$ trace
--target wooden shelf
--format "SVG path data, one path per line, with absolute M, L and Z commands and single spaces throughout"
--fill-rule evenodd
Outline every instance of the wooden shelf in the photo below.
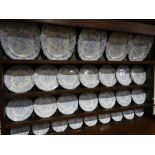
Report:
M 57 121 L 67 120 L 75 118 L 79 118 L 83 117 L 81 118 L 88 116 L 96 116 L 96 115 L 108 113 L 122 111 L 132 109 L 146 108 L 154 106 L 153 105 L 152 101 L 148 102 L 144 104 L 140 105 L 132 104 L 126 107 L 116 106 L 111 109 L 105 109 L 99 108 L 96 110 L 92 112 L 90 112 L 78 111 L 73 114 L 69 115 L 67 115 L 57 114 L 60 116 L 53 116 L 49 118 L 43 118 L 31 120 L 28 120 L 20 122 L 12 122 L 8 123 L 6 122 L 4 126 L 5 129 L 15 128 L 25 126 L 30 126 L 40 124 L 51 123 Z
M 147 84 L 139 85 L 134 84 L 127 86 L 122 86 L 120 85 L 116 86 L 118 85 L 111 87 L 105 87 L 105 86 L 93 88 L 85 88 L 85 87 L 73 89 L 71 90 L 62 89 L 58 89 L 51 91 L 38 91 L 34 92 L 30 91 L 32 92 L 20 93 L 13 93 L 3 94 L 5 95 L 1 97 L 5 97 L 3 98 L 8 99 L 20 97 L 28 97 L 45 96 L 51 95 L 56 96 L 66 94 L 80 94 L 84 92 L 88 92 L 86 93 L 93 92 L 95 93 L 107 91 L 124 90 L 136 89 L 145 88 L 150 88 L 152 87 L 153 89 L 153 83 L 145 83 Z
M 14 65 L 23 64 L 30 64 L 35 65 L 33 64 L 40 65 L 47 64 L 56 65 L 60 65 L 58 64 L 65 65 L 69 64 L 76 65 L 87 65 L 87 64 L 91 65 L 96 64 L 96 65 L 109 64 L 115 64 L 113 65 L 119 64 L 117 65 L 122 64 L 130 65 L 135 64 L 135 65 L 138 64 L 154 64 L 154 61 L 149 60 L 143 61 L 112 61 L 104 60 L 94 61 L 90 61 L 74 60 L 66 60 L 68 61 L 62 60 L 35 60 L 9 60 L 5 59 L 7 60 L 2 60 L 2 64 Z

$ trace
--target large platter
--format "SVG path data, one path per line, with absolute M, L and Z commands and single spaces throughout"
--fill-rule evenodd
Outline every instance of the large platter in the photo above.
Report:
M 35 70 L 34 74 L 33 78 L 34 78 L 35 85 L 40 89 L 44 91 L 50 91 L 56 89 L 58 86 L 59 85 L 57 79 L 57 73 L 58 71 L 56 67 L 54 66 L 48 65 L 44 65 L 39 67 Z
M 98 105 L 98 98 L 96 94 L 94 93 L 82 93 L 79 97 L 79 104 L 82 109 L 87 112 L 88 112 L 92 111 L 96 109 Z
M 24 66 L 20 65 L 22 66 L 18 65 L 20 66 L 14 66 L 7 70 L 4 76 L 4 82 L 6 87 L 11 91 L 15 93 L 24 93 L 30 90 L 31 90 L 34 85 L 33 76 L 33 71 L 32 69 L 28 67 L 23 65 Z
M 115 85 L 117 81 L 116 79 L 115 72 L 115 68 L 113 66 L 109 65 L 103 65 L 99 70 L 99 79 L 102 84 L 107 87 L 111 87 Z
M 24 98 L 20 99 L 16 99 L 9 101 L 7 105 L 6 104 L 6 109 L 5 109 L 7 117 L 11 120 L 14 121 L 23 121 L 29 118 L 31 115 L 33 111 L 33 104 L 32 100 L 31 100 L 27 98 Z
M 101 92 L 103 93 L 99 93 L 99 97 L 97 98 L 99 98 L 99 102 L 102 107 L 106 109 L 110 109 L 110 108 L 114 107 L 114 106 L 116 102 L 116 100 L 114 92 Z
M 79 73 L 79 69 L 75 66 L 71 65 L 68 65 L 61 67 L 58 72 L 57 79 L 58 77 L 58 81 L 61 86 L 66 89 L 74 89 L 79 86 L 80 83 L 78 75 Z
M 39 97 L 35 100 L 34 105 L 34 111 L 36 114 L 38 116 L 42 118 L 46 118 L 51 116 L 56 112 L 57 108 L 56 98 L 55 98 L 52 96 L 48 97 Z
M 93 61 L 97 60 L 102 57 L 103 54 L 106 46 L 107 36 L 106 32 L 104 31 L 97 30 L 91 29 L 83 29 L 80 34 L 78 41 L 78 52 L 79 56 L 82 60 L 86 60 Z
M 72 55 L 74 51 L 76 43 L 76 32 L 74 28 L 61 26 L 48 25 L 44 25 L 42 26 L 41 37 L 41 43 L 44 55 L 49 59 L 52 60 L 65 60 L 69 59 Z
M 39 56 L 40 48 L 40 33 L 39 29 L 37 25 L 33 23 L 27 23 L 10 21 L 8 22 L 3 22 L 1 26 L 1 35 L 0 40 L 1 38 L 1 44 L 3 48 L 6 55 L 12 59 L 17 60 L 23 59 L 28 60 L 32 60 Z
M 74 95 L 64 95 L 60 96 L 57 100 L 57 105 L 58 109 L 61 113 L 65 115 L 72 114 L 78 109 L 78 98 Z
M 98 73 L 98 69 L 94 66 L 90 65 L 85 65 L 87 66 L 84 66 L 80 69 L 79 76 L 81 82 L 84 86 L 88 88 L 92 88 L 96 87 L 99 83 Z

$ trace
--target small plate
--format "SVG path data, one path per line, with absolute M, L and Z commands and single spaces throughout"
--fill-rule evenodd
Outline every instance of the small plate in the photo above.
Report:
M 105 31 L 90 29 L 83 29 L 80 34 L 78 41 L 78 52 L 79 56 L 82 60 L 89 61 L 93 61 L 97 60 L 102 57 L 103 54 L 106 46 L 107 37 L 107 33 Z
M 99 93 L 99 102 L 102 107 L 106 109 L 110 109 L 110 108 L 114 107 L 114 106 L 116 102 L 116 100 L 114 92 L 101 92 L 103 93 Z
M 97 123 L 97 116 L 90 116 L 88 117 L 84 117 L 84 122 L 87 126 L 92 127 L 90 126 L 95 126 Z
M 4 82 L 6 87 L 11 91 L 15 93 L 24 93 L 32 89 L 34 85 L 33 76 L 33 70 L 30 68 L 26 66 L 22 65 L 20 67 L 20 65 L 18 66 L 14 66 L 7 70 L 4 76 Z
M 68 125 L 67 121 L 60 121 L 58 122 L 54 122 L 52 123 L 52 127 L 55 132 L 62 132 L 66 130 Z
M 143 35 L 136 35 L 129 43 L 129 52 L 128 57 L 130 61 L 141 61 L 145 59 L 149 53 L 149 51 L 150 51 L 154 41 L 154 37 L 153 36 Z
M 44 55 L 49 59 L 52 60 L 68 60 L 72 55 L 74 51 L 76 43 L 76 32 L 74 28 L 62 26 L 48 25 L 44 25 L 42 26 L 41 37 L 41 43 Z
M 94 66 L 90 65 L 85 65 L 87 66 L 84 66 L 80 69 L 79 76 L 81 82 L 84 86 L 88 88 L 92 88 L 96 87 L 99 83 L 98 73 L 98 69 Z
M 78 109 L 78 98 L 74 95 L 62 95 L 64 96 L 60 96 L 57 100 L 57 105 L 58 109 L 61 113 L 65 115 L 72 114 Z
M 33 78 L 36 86 L 40 89 L 44 91 L 50 91 L 56 89 L 58 86 L 59 85 L 57 79 L 57 75 L 58 71 L 56 67 L 54 66 L 48 65 L 44 65 L 39 67 L 35 70 Z
M 79 104 L 80 106 L 84 111 L 88 112 L 92 111 L 96 109 L 98 105 L 98 98 L 96 94 L 92 93 L 82 93 L 79 97 Z
M 19 22 L 10 21 L 6 21 L 8 22 L 3 22 L 1 26 L 1 44 L 3 48 L 6 55 L 12 59 L 17 60 L 32 60 L 38 57 L 40 50 L 41 46 L 40 45 L 40 31 L 38 26 L 36 25 L 38 24 L 30 23 Z
M 10 130 L 10 134 L 13 135 L 28 135 L 30 130 L 30 127 L 24 127 L 20 128 L 14 128 Z
M 143 104 L 145 102 L 146 98 L 146 94 L 144 90 L 142 89 L 135 89 L 133 90 L 132 91 L 132 97 L 133 101 L 137 104 Z
M 127 111 L 123 111 L 123 116 L 128 120 L 132 120 L 134 117 L 134 111 L 132 110 L 125 110 Z
M 117 122 L 121 121 L 123 119 L 123 115 L 122 112 L 113 112 L 115 113 L 111 113 L 111 116 L 114 121 Z
M 129 47 L 128 45 L 130 40 L 132 39 L 133 35 L 129 33 L 119 32 L 112 32 L 112 33 L 109 38 L 106 49 L 105 54 L 106 52 L 106 56 L 109 61 L 121 61 L 125 59 L 128 53 Z
M 44 135 L 49 131 L 50 125 L 51 124 L 43 124 L 41 125 L 36 125 L 32 126 L 32 130 L 35 135 Z
M 116 79 L 115 72 L 115 68 L 113 66 L 109 65 L 103 65 L 99 70 L 99 79 L 102 84 L 107 87 L 111 87 L 115 85 L 117 81 Z
M 144 109 L 134 109 L 134 112 L 137 117 L 142 117 L 144 114 Z
M 50 117 L 56 112 L 57 108 L 56 98 L 55 98 L 52 96 L 48 97 L 39 97 L 35 100 L 34 105 L 34 111 L 36 114 L 38 116 L 42 118 L 45 118 Z
M 129 67 L 124 65 L 121 65 L 117 67 L 116 72 L 116 77 L 118 81 L 121 85 L 126 86 L 130 85 L 130 84 L 132 81 L 130 75 L 130 68 Z
M 14 121 L 23 121 L 29 118 L 31 115 L 33 111 L 33 104 L 32 100 L 31 100 L 27 98 L 23 98 L 21 99 L 16 99 L 9 101 L 7 105 L 5 110 L 6 112 L 7 117 L 11 120 Z
M 81 127 L 83 124 L 83 119 L 82 118 L 78 118 L 76 119 L 72 119 L 68 120 L 68 122 L 69 126 L 73 129 L 77 129 L 81 128 Z
M 120 105 L 124 107 L 130 105 L 132 98 L 131 100 L 131 95 L 130 91 L 126 90 L 121 90 L 123 91 L 117 91 L 116 94 L 116 99 L 119 105 Z
M 146 79 L 146 73 L 143 67 L 139 65 L 136 65 L 132 67 L 131 72 L 131 77 L 132 79 L 136 84 L 141 85 L 145 83 Z
M 111 118 L 110 114 L 100 114 L 102 115 L 98 115 L 98 117 L 99 121 L 103 124 L 106 124 L 110 122 Z
M 61 86 L 66 89 L 74 89 L 79 86 L 80 83 L 78 75 L 79 73 L 79 69 L 75 66 L 71 65 L 68 65 L 61 67 L 58 72 L 57 79 L 58 77 L 58 81 Z

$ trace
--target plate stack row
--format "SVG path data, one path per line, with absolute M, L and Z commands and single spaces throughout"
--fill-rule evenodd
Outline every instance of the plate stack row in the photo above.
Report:
M 83 126 L 93 127 L 94 126 L 98 124 L 96 123 L 100 123 L 105 124 L 110 123 L 111 119 L 111 117 L 114 122 L 118 122 L 122 121 L 123 117 L 128 120 L 132 120 L 135 116 L 140 117 L 142 117 L 144 114 L 144 109 L 135 109 L 133 110 L 128 110 L 121 112 L 115 112 L 106 114 L 102 114 L 97 116 L 91 116 L 82 118 L 72 119 L 65 121 L 53 122 L 52 124 L 48 124 L 36 125 L 32 126 L 32 128 L 28 127 L 16 128 L 10 130 L 10 134 L 15 135 L 27 135 L 31 132 L 36 135 L 52 134 L 55 132 L 60 133 L 58 132 L 63 132 L 69 128 L 74 129 L 72 130 L 79 129 Z
M 89 60 L 90 61 L 94 61 L 98 60 L 103 57 L 105 52 L 106 58 L 110 61 L 121 61 L 127 58 L 131 61 L 141 61 L 145 59 L 149 53 L 153 44 L 154 38 L 151 36 L 127 33 L 121 32 L 113 32 L 109 35 L 106 31 L 91 29 L 85 29 L 87 28 L 82 29 L 78 37 L 75 29 L 71 27 L 58 26 L 50 25 L 43 25 L 40 30 L 37 24 L 31 23 L 17 22 L 9 22 L 5 22 L 1 23 L 0 27 L 1 29 L 1 33 L 0 38 L 2 47 L 4 51 L 7 56 L 14 60 L 32 60 L 38 57 L 42 48 L 43 53 L 48 59 L 53 60 L 67 60 L 73 56 L 77 51 L 79 58 L 85 61 Z M 77 49 L 75 48 L 77 44 Z
M 59 86 L 60 86 L 65 89 L 73 89 L 77 88 L 80 84 L 87 88 L 95 88 L 101 83 L 103 86 L 110 87 L 114 86 L 117 82 L 123 86 L 127 86 L 131 84 L 132 80 L 136 85 L 141 85 L 145 83 L 146 79 L 146 72 L 143 66 L 138 65 L 134 65 L 131 67 L 125 65 L 121 65 L 115 68 L 114 66 L 110 65 L 104 65 L 98 68 L 96 66 L 92 65 L 86 65 L 79 68 L 77 66 L 71 65 L 67 65 L 63 66 L 58 69 L 56 66 L 50 65 L 43 65 L 34 70 L 29 67 L 24 65 L 19 65 L 21 66 L 14 66 L 10 68 L 5 72 L 4 79 L 5 86 L 11 91 L 15 93 L 22 93 L 30 91 L 34 86 L 35 84 L 40 90 L 47 91 L 51 91 L 55 89 Z

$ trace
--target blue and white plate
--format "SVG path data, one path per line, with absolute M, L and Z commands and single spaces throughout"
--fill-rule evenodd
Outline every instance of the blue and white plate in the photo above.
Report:
M 28 60 L 32 60 L 39 56 L 40 48 L 40 31 L 37 25 L 36 24 L 19 22 L 15 22 L 7 21 L 8 22 L 3 22 L 1 26 L 1 44 L 3 48 L 6 55 L 12 59 L 17 60 L 23 59 Z

